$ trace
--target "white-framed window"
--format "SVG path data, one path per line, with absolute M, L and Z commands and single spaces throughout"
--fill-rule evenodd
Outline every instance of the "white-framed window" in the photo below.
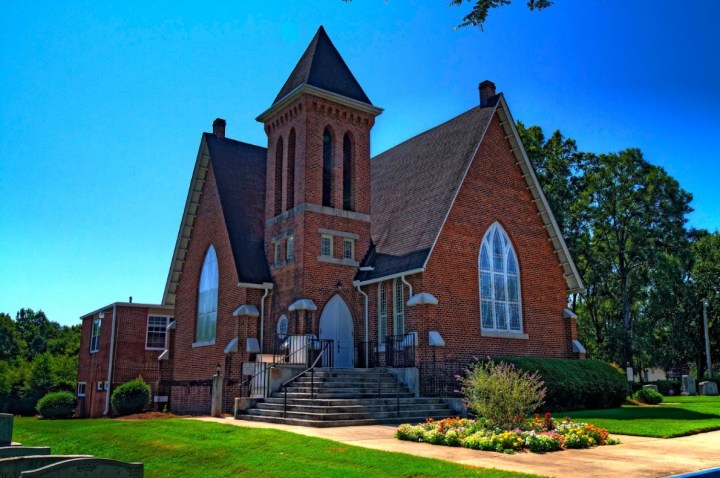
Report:
M 76 396 L 80 398 L 86 396 L 86 382 L 79 382 L 77 383 L 76 392 Z
M 387 335 L 387 294 L 385 282 L 381 282 L 378 288 L 378 343 L 380 344 L 384 343 Z
M 404 310 L 405 302 L 404 287 L 402 281 L 397 277 L 393 282 L 393 316 L 394 324 L 393 322 L 394 329 L 393 333 L 396 335 L 404 334 Z
M 356 242 L 352 239 L 346 239 L 348 238 L 344 239 L 343 240 L 343 258 L 353 260 L 354 258 L 354 242 Z
M 104 389 L 105 381 L 98 381 L 96 385 L 96 390 L 99 391 L 103 391 Z
M 99 351 L 99 343 L 101 328 L 101 319 L 94 319 L 92 327 L 90 345 L 90 352 L 93 353 Z
M 196 326 L 196 342 L 203 342 L 214 341 L 216 333 L 219 273 L 216 253 L 214 248 L 211 244 L 205 257 L 200 277 L 198 289 L 198 310 Z
M 166 316 L 148 316 L 146 340 L 146 349 L 166 349 L 167 324 L 172 319 Z
M 322 235 L 321 238 L 321 253 L 320 251 L 321 256 L 325 256 L 332 257 L 333 255 L 333 236 L 329 235 Z
M 522 332 L 522 320 L 520 294 L 519 267 L 516 254 L 508 236 L 500 224 L 496 222 L 488 230 L 483 239 L 478 260 L 479 266 L 479 281 L 481 324 L 482 330 L 497 331 Z
M 274 265 L 278 266 L 279 265 L 281 264 L 282 260 L 282 245 L 280 241 L 274 243 Z
M 286 262 L 290 262 L 294 260 L 294 235 L 293 237 L 292 235 L 287 238 L 286 243 Z

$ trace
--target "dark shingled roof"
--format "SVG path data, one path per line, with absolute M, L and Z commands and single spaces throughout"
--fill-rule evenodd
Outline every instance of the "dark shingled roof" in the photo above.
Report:
M 264 222 L 266 163 L 266 148 L 261 147 L 225 138 L 220 138 L 210 133 L 205 133 L 204 138 L 207 144 L 234 258 L 239 281 L 258 284 L 272 281 L 264 250 Z
M 372 104 L 333 44 L 322 26 L 321 26 L 275 99 L 273 105 L 277 103 L 300 85 L 306 84 L 368 104 Z
M 436 127 L 414 137 L 373 158 L 371 165 L 372 176 L 371 233 L 374 246 L 364 259 L 362 265 L 375 267 L 373 271 L 360 271 L 356 277 L 357 281 L 366 281 L 423 267 L 449 211 L 466 172 L 477 151 L 496 108 L 499 95 L 490 98 L 486 106 L 478 106 Z

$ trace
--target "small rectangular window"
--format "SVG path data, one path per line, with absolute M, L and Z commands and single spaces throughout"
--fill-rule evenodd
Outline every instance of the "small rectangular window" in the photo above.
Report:
M 286 259 L 288 262 L 293 261 L 294 257 L 294 236 L 290 236 L 287 238 L 286 247 Z
M 164 349 L 166 346 L 166 340 L 168 317 L 162 316 L 148 316 L 148 320 L 146 342 L 146 349 Z
M 343 258 L 353 260 L 354 258 L 354 240 L 350 239 L 344 239 L 343 242 Z
M 96 390 L 99 391 L 103 391 L 104 389 L 104 381 L 98 381 L 96 386 Z
M 93 322 L 90 345 L 90 352 L 93 353 L 99 351 L 99 342 L 101 327 L 101 319 L 94 319 Z
M 84 382 L 78 382 L 77 384 L 77 388 L 76 393 L 77 397 L 85 397 L 86 395 L 86 383 Z
M 276 242 L 275 244 L 274 242 L 274 262 L 275 266 L 280 265 L 282 258 L 282 254 L 281 256 L 282 250 L 281 244 L 280 242 Z
M 333 257 L 333 237 L 329 235 L 321 235 L 321 256 L 326 256 Z

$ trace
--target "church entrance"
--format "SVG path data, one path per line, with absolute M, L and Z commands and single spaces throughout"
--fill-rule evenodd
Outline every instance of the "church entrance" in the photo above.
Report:
M 334 367 L 339 368 L 353 368 L 354 349 L 353 324 L 351 313 L 349 308 L 345 302 L 339 295 L 334 295 L 325 307 L 322 313 L 319 324 L 319 333 L 320 339 L 333 340 Z

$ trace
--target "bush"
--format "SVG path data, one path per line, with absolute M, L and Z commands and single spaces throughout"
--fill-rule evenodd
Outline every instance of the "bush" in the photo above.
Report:
M 668 396 L 676 395 L 680 395 L 681 391 L 681 381 L 677 380 L 659 380 L 654 384 L 658 387 L 658 391 L 663 395 Z
M 651 404 L 655 405 L 661 403 L 663 400 L 663 396 L 658 392 L 651 388 L 645 388 L 638 391 L 633 395 L 633 399 L 640 402 L 647 404 Z
M 528 415 L 534 412 L 543 402 L 546 393 L 544 385 L 540 377 L 534 372 L 519 370 L 514 364 L 490 361 L 479 361 L 470 368 L 466 376 L 461 378 L 462 390 L 468 409 L 476 414 L 485 418 L 490 424 L 507 430 L 519 419 L 523 419 Z
M 151 394 L 150 386 L 140 379 L 122 384 L 113 391 L 111 401 L 115 415 L 124 415 L 141 412 L 150 404 Z
M 39 400 L 36 407 L 42 418 L 52 419 L 53 418 L 65 418 L 72 417 L 77 403 L 75 396 L 72 393 L 63 391 L 64 392 L 56 392 L 48 393 Z
M 619 372 L 608 363 L 596 360 L 557 359 L 508 357 L 500 359 L 506 362 L 515 364 L 520 369 L 531 371 L 537 371 L 544 381 L 547 388 L 547 394 L 542 410 L 551 411 L 607 408 L 614 408 L 619 406 L 626 400 L 628 386 L 625 375 Z

